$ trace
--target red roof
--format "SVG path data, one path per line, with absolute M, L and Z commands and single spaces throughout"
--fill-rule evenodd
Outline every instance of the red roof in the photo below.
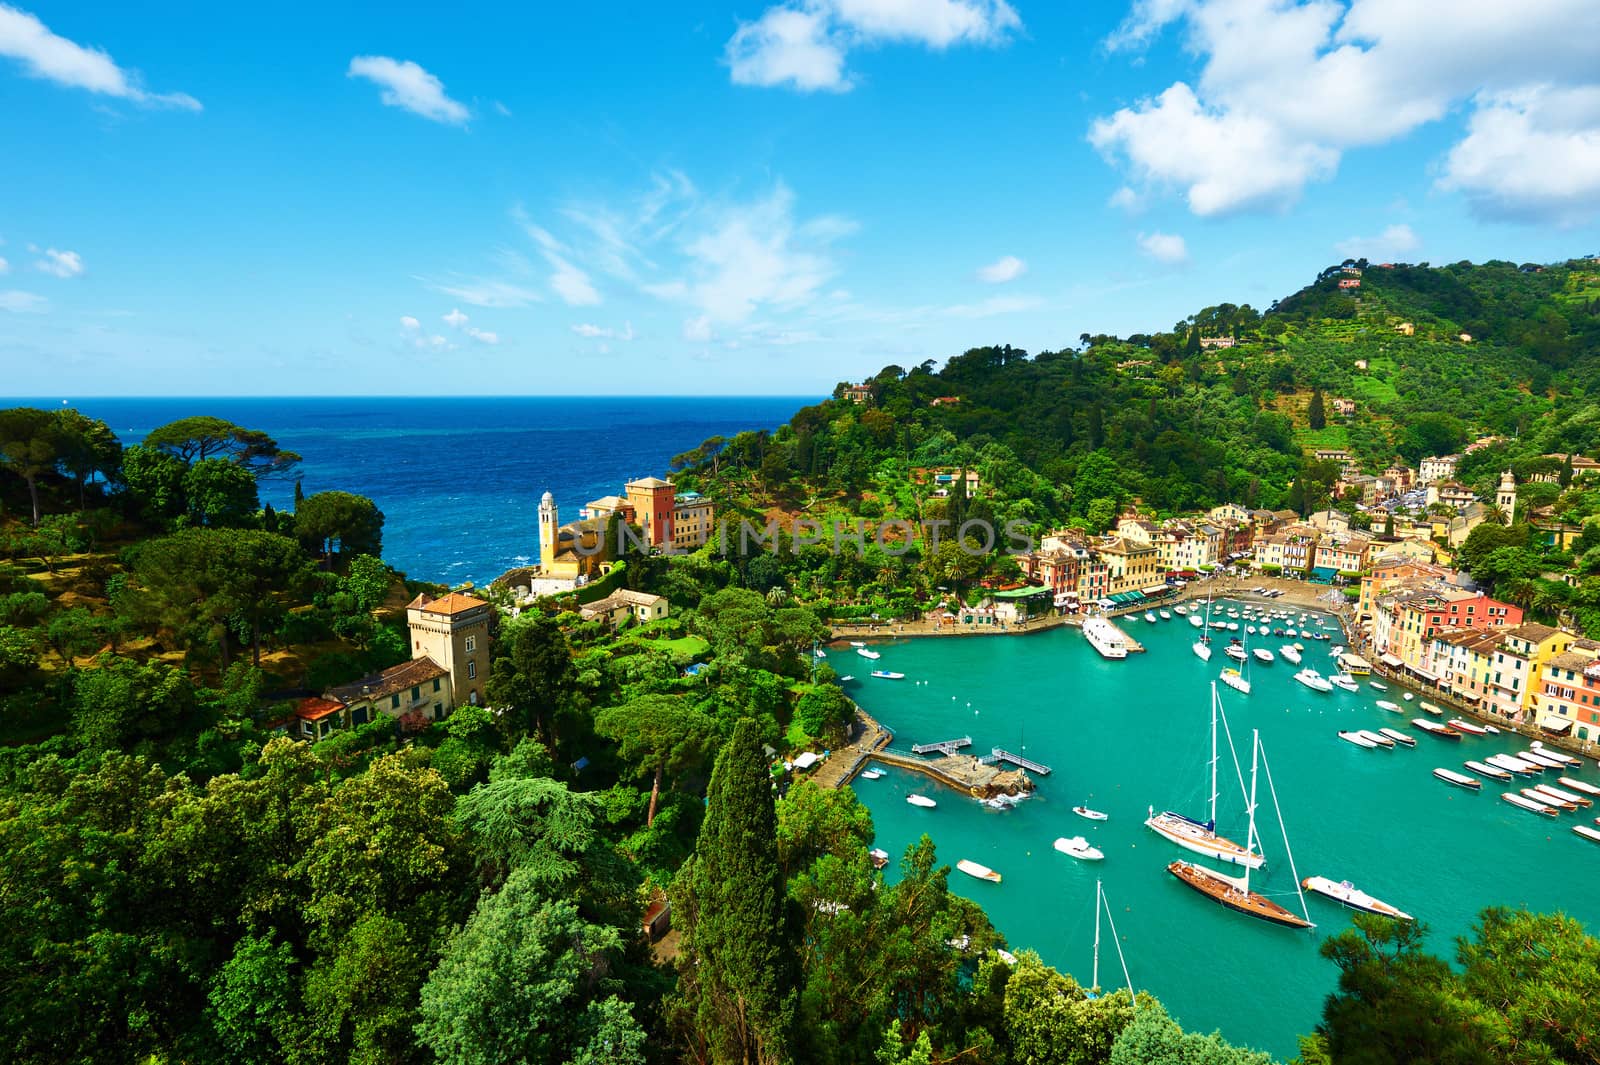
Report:
M 294 716 L 304 721 L 317 721 L 343 709 L 343 704 L 336 701 L 319 697 L 309 697 L 303 699 L 297 704 Z
M 453 592 L 436 599 L 431 599 L 424 594 L 419 596 L 408 605 L 412 608 L 419 608 L 427 612 L 438 614 L 451 615 L 486 606 L 486 602 L 464 593 Z

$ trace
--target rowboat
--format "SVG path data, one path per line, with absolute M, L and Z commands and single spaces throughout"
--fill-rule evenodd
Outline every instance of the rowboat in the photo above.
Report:
M 1585 796 L 1566 791 L 1549 784 L 1534 785 L 1534 790 L 1550 795 L 1554 798 L 1570 805 L 1574 808 L 1579 807 L 1589 807 L 1593 805 L 1593 800 Z
M 1376 743 L 1366 737 L 1359 731 L 1339 731 L 1337 734 L 1339 738 L 1359 747 L 1370 749 L 1377 747 Z
M 1600 842 L 1600 831 L 1585 825 L 1574 825 L 1573 832 L 1594 842 Z
M 1394 740 L 1378 732 L 1367 730 L 1359 730 L 1357 734 L 1380 747 L 1387 749 L 1393 749 L 1395 745 Z
M 1348 881 L 1336 882 L 1320 876 L 1311 876 L 1301 880 L 1302 888 L 1318 893 L 1335 900 L 1352 909 L 1405 921 L 1414 920 L 1410 915 L 1358 889 Z
M 1442 716 L 1443 710 L 1438 705 L 1423 699 L 1419 704 L 1421 709 L 1430 714 L 1437 716 Z
M 1389 738 L 1407 746 L 1415 747 L 1416 743 L 1416 738 L 1400 730 L 1388 727 L 1382 727 L 1378 731 Z
M 1576 806 L 1555 799 L 1536 787 L 1521 789 L 1521 794 L 1531 800 L 1543 803 L 1556 810 L 1574 810 Z
M 1438 779 L 1456 786 L 1471 790 L 1477 790 L 1481 788 L 1481 781 L 1475 778 L 1467 776 L 1445 768 L 1434 768 L 1433 775 Z
M 1501 782 L 1510 782 L 1513 778 L 1512 773 L 1505 769 L 1475 760 L 1469 760 L 1463 763 L 1466 768 Z
M 1379 700 L 1375 702 L 1379 708 L 1387 711 L 1397 713 L 1401 712 L 1401 707 L 1392 701 L 1384 700 Z
M 1108 819 L 1108 815 L 1102 812 L 1091 809 L 1085 806 L 1076 806 L 1071 809 L 1078 816 L 1094 821 L 1104 821 Z
M 1425 718 L 1414 718 L 1411 723 L 1428 734 L 1444 739 L 1459 740 L 1462 734 L 1458 731 L 1447 726 L 1440 725 Z
M 1563 776 L 1559 778 L 1559 783 L 1578 792 L 1591 796 L 1600 797 L 1600 788 L 1572 777 Z
M 1497 754 L 1484 759 L 1490 764 L 1513 773 L 1524 774 L 1533 774 L 1542 772 L 1542 768 L 1536 764 L 1508 754 Z
M 1486 735 L 1487 731 L 1481 726 L 1458 717 L 1449 719 L 1447 723 L 1452 727 L 1462 732 L 1477 735 Z
M 1527 798 L 1520 794 L 1513 792 L 1507 792 L 1502 795 L 1503 800 L 1528 811 L 1552 817 L 1556 817 L 1557 811 L 1546 804 L 1532 799 Z
M 933 808 L 937 805 L 936 801 L 925 796 L 913 794 L 908 796 L 906 800 L 908 804 L 924 808 Z
M 961 859 L 955 864 L 958 870 L 977 879 L 993 883 L 1001 883 L 1001 875 L 988 867 L 966 859 Z
M 1089 844 L 1083 836 L 1057 838 L 1053 845 L 1055 850 L 1081 860 L 1098 861 L 1104 858 L 1103 852 Z
M 894 679 L 892 680 L 904 679 L 905 675 L 903 672 L 899 672 L 880 670 L 873 670 L 869 676 L 880 679 Z

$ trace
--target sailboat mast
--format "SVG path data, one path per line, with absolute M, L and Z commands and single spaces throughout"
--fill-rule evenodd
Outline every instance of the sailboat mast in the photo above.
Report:
M 1102 902 L 1102 882 L 1097 879 L 1096 914 L 1092 978 L 1091 989 L 1098 989 L 1099 985 L 1098 974 L 1098 964 L 1100 940 L 1100 918 Z
M 1217 712 L 1219 699 L 1215 681 L 1211 686 L 1212 703 L 1211 710 L 1211 758 L 1210 763 L 1211 775 L 1209 820 L 1214 831 L 1215 827 L 1218 794 L 1217 773 L 1218 760 L 1217 735 Z
M 1259 730 L 1253 730 L 1252 766 L 1251 785 L 1248 812 L 1249 823 L 1246 848 L 1247 852 L 1257 851 L 1255 816 L 1257 804 L 1257 783 L 1260 747 L 1259 738 Z M 1249 894 L 1250 867 L 1247 862 L 1244 866 L 1244 893 Z

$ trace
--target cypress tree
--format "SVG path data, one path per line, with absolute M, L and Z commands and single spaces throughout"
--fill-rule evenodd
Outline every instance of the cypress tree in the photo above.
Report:
M 775 804 L 756 722 L 742 718 L 716 761 L 709 787 L 707 813 L 692 857 L 674 883 L 674 916 L 686 918 L 680 963 L 680 1020 L 690 1041 L 701 1045 L 703 1059 L 718 1065 L 781 1065 L 789 1061 L 789 1035 L 796 1004 L 797 967 L 787 936 L 786 894 L 777 854 Z
M 1312 391 L 1308 411 L 1309 428 L 1313 430 L 1322 430 L 1326 424 L 1325 408 L 1323 395 L 1320 388 Z

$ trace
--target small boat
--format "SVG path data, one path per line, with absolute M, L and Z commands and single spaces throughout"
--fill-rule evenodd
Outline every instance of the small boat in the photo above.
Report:
M 876 769 L 868 769 L 863 771 L 859 774 L 863 779 L 872 780 L 880 779 L 885 775 L 883 771 Z
M 1435 716 L 1442 716 L 1443 712 L 1442 708 L 1435 704 L 1426 700 L 1422 700 L 1419 704 L 1420 708 L 1424 711 Z
M 1410 915 L 1356 888 L 1348 881 L 1335 882 L 1327 878 L 1312 875 L 1300 881 L 1305 890 L 1318 893 L 1335 900 L 1352 909 L 1405 921 L 1414 920 Z
M 1406 692 L 1402 694 L 1402 699 L 1408 702 L 1414 700 L 1414 693 Z
M 869 676 L 880 679 L 891 679 L 893 680 L 904 679 L 905 675 L 903 672 L 899 672 L 880 670 L 873 670 Z
M 1205 624 L 1200 615 L 1196 614 L 1191 614 L 1189 617 L 1189 623 L 1196 628 L 1203 628 Z
M 1450 727 L 1454 728 L 1462 732 L 1477 735 L 1486 735 L 1487 733 L 1483 727 L 1458 717 L 1449 719 L 1447 723 Z
M 1172 616 L 1173 615 L 1164 609 L 1158 612 L 1159 616 L 1162 620 L 1171 620 Z
M 1314 670 L 1308 667 L 1295 674 L 1293 679 L 1313 690 L 1323 692 L 1331 692 L 1334 686 Z
M 857 649 L 857 654 L 867 659 L 876 660 L 881 658 L 881 653 L 863 647 Z
M 1252 624 L 1248 624 L 1245 628 L 1246 633 L 1249 635 L 1256 635 L 1256 627 Z
M 1293 628 L 1288 628 L 1284 630 L 1284 635 L 1291 638 L 1298 636 L 1299 634 L 1297 630 Z
M 1600 842 L 1600 831 L 1586 825 L 1575 825 L 1572 830 L 1575 833 L 1594 842 Z
M 1475 778 L 1467 776 L 1445 768 L 1434 768 L 1433 775 L 1438 779 L 1456 786 L 1471 790 L 1479 790 L 1481 786 L 1481 781 Z
M 1490 764 L 1513 773 L 1529 775 L 1543 772 L 1542 767 L 1536 764 L 1508 754 L 1495 754 L 1483 760 Z
M 1501 782 L 1508 782 L 1513 779 L 1513 775 L 1509 770 L 1486 763 L 1474 760 L 1469 760 L 1463 763 L 1466 768 L 1482 775 Z
M 1503 800 L 1528 811 L 1552 817 L 1557 816 L 1557 811 L 1546 804 L 1526 797 L 1515 792 L 1507 792 L 1502 795 Z
M 1144 620 L 1149 623 L 1153 624 L 1157 623 L 1158 619 L 1154 612 L 1146 611 L 1143 616 Z
M 1427 733 L 1436 737 L 1444 739 L 1459 740 L 1463 734 L 1453 728 L 1438 724 L 1425 718 L 1413 718 L 1412 724 Z
M 862 641 L 850 641 L 849 646 L 856 648 L 863 648 L 867 645 Z
M 1501 730 L 1495 726 L 1487 724 L 1483 726 L 1488 734 L 1497 735 L 1501 734 Z
M 1568 767 L 1575 769 L 1581 768 L 1582 764 L 1581 760 L 1562 751 L 1544 745 L 1541 741 L 1536 740 L 1529 743 L 1531 748 L 1548 757 L 1564 763 Z
M 822 649 L 815 649 L 813 652 L 815 659 L 821 660 L 826 659 L 827 655 Z
M 1263 648 L 1254 648 L 1251 653 L 1258 661 L 1269 665 L 1275 661 L 1275 657 L 1270 650 Z
M 1227 630 L 1227 623 L 1223 621 L 1215 621 L 1210 623 L 1210 627 L 1215 630 Z
M 1402 712 L 1400 706 L 1392 701 L 1384 700 L 1378 700 L 1375 705 L 1381 709 L 1391 712 L 1398 713 Z
M 1595 797 L 1600 797 L 1600 788 L 1572 777 L 1563 776 L 1559 778 L 1559 783 L 1578 792 Z
M 1345 691 L 1354 693 L 1359 691 L 1359 685 L 1349 674 L 1339 673 L 1328 678 L 1331 683 Z
M 1208 642 L 1209 637 L 1201 636 L 1192 646 L 1193 653 L 1203 661 L 1209 662 L 1212 652 L 1211 648 Z
M 958 870 L 974 878 L 993 883 L 1001 883 L 1001 875 L 988 867 L 966 859 L 961 859 L 955 864 Z
M 1388 692 L 1388 686 L 1380 681 L 1373 680 L 1369 682 L 1369 686 L 1373 689 L 1382 692 Z
M 841 683 L 854 681 L 855 679 L 853 675 L 845 675 L 838 678 L 839 682 Z
M 1055 850 L 1081 860 L 1098 861 L 1104 858 L 1103 852 L 1089 844 L 1083 836 L 1057 838 L 1053 845 Z
M 1241 645 L 1234 643 L 1225 648 L 1225 654 L 1232 659 L 1241 662 L 1245 661 L 1247 657 L 1247 653 Z
M 1531 762 L 1545 768 L 1567 769 L 1566 763 L 1548 756 L 1539 750 L 1531 750 L 1518 753 L 1514 756 L 1526 761 Z
M 914 794 L 906 797 L 907 803 L 918 807 L 931 809 L 937 806 L 936 801 L 925 796 Z
M 1237 622 L 1228 622 L 1226 627 L 1229 631 L 1236 632 L 1241 628 Z
M 1329 654 L 1336 659 L 1340 657 L 1345 653 L 1346 649 L 1345 645 L 1335 645 L 1330 647 Z
M 1251 693 L 1251 682 L 1245 678 L 1237 669 L 1225 668 L 1221 673 L 1219 679 L 1225 684 L 1231 688 L 1247 695 Z
M 1543 803 L 1555 810 L 1575 810 L 1577 806 L 1567 804 L 1557 800 L 1535 787 L 1521 789 L 1521 794 L 1531 800 Z
M 1072 808 L 1072 812 L 1081 817 L 1094 821 L 1104 821 L 1108 819 L 1108 814 L 1080 805 Z
M 1180 616 L 1185 616 L 1189 614 L 1189 609 L 1185 606 L 1179 605 L 1174 608 L 1175 613 Z
M 1378 731 L 1382 734 L 1404 745 L 1414 747 L 1416 744 L 1416 739 L 1411 735 L 1400 730 L 1388 727 L 1382 727 Z
M 1339 731 L 1337 734 L 1339 738 L 1359 747 L 1370 749 L 1376 748 L 1378 745 L 1358 731 Z
M 884 850 L 880 848 L 873 848 L 869 853 L 869 858 L 874 868 L 879 869 L 885 868 L 889 862 L 889 854 Z
M 1593 805 L 1593 800 L 1581 795 L 1566 791 L 1549 784 L 1534 785 L 1534 790 L 1550 795 L 1555 799 L 1567 804 L 1572 808 L 1583 807 L 1589 807 Z
M 1378 732 L 1370 730 L 1358 730 L 1358 734 L 1378 746 L 1387 749 L 1393 749 L 1395 745 L 1394 740 Z
M 1300 653 L 1291 645 L 1285 645 L 1279 648 L 1278 654 L 1291 664 L 1300 665 L 1302 660 Z

